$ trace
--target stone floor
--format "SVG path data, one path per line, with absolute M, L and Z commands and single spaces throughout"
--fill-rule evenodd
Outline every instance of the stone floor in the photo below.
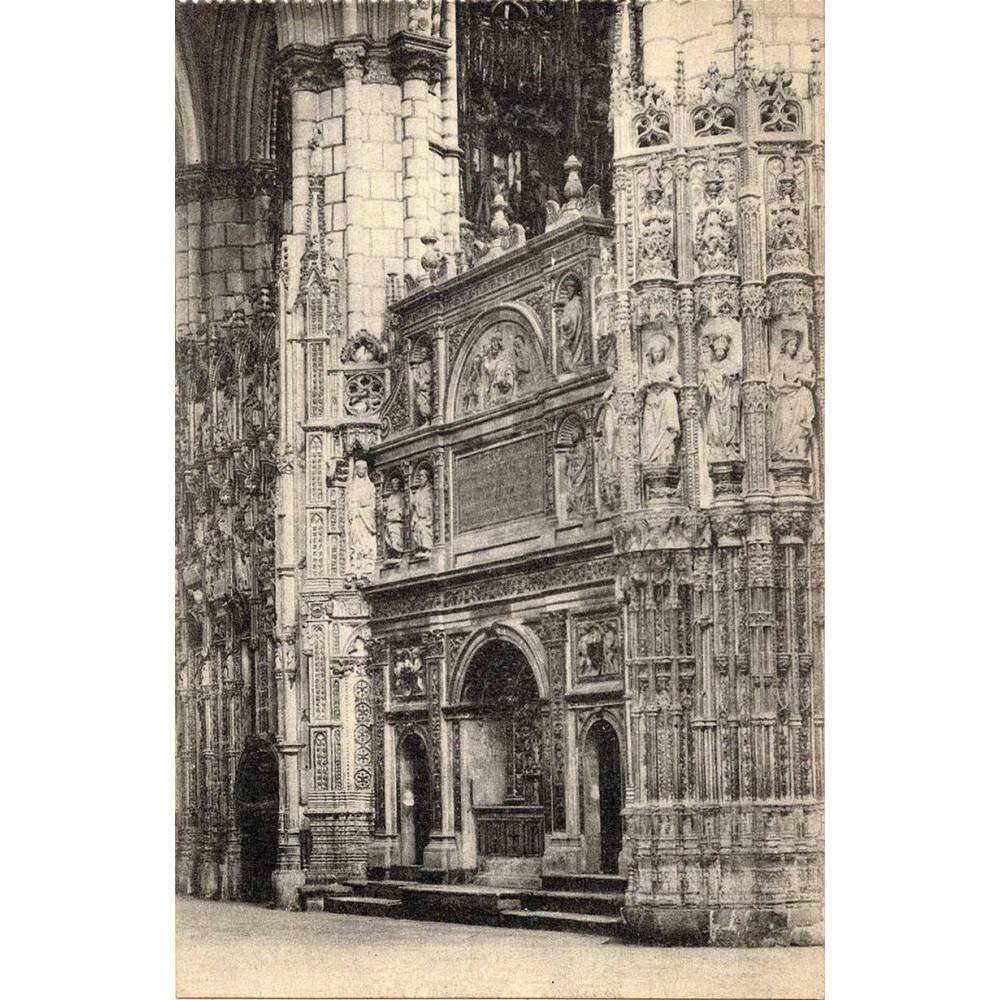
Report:
M 322 913 L 286 912 L 248 905 L 178 897 L 176 909 L 178 997 L 469 997 L 758 998 L 821 998 L 824 954 L 822 948 L 722 949 L 707 948 L 673 949 L 628 944 L 575 933 L 508 929 Z

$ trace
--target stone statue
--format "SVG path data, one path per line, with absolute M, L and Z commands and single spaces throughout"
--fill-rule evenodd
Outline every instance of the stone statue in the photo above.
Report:
M 360 577 L 370 576 L 374 569 L 376 528 L 375 523 L 375 499 L 374 486 L 369 477 L 366 460 L 359 459 L 354 461 L 354 471 L 346 491 L 346 502 L 349 521 L 349 566 L 351 575 Z
M 558 320 L 560 370 L 564 372 L 576 372 L 581 364 L 584 346 L 583 325 L 583 307 L 580 282 L 575 276 L 570 276 L 567 282 L 568 296 Z
M 421 467 L 416 470 L 411 493 L 410 523 L 412 544 L 415 552 L 425 552 L 430 550 L 433 544 L 433 489 L 426 469 Z
M 606 403 L 601 415 L 601 432 L 597 443 L 596 456 L 598 489 L 603 507 L 608 510 L 617 510 L 620 505 L 621 479 L 617 449 L 618 445 L 618 433 L 617 414 L 611 399 L 612 389 L 605 394 Z
M 514 336 L 512 346 L 516 391 L 521 392 L 530 385 L 533 375 L 533 360 L 532 355 L 527 345 L 526 339 L 523 333 L 517 332 Z
M 797 329 L 785 328 L 780 333 L 781 349 L 772 368 L 770 380 L 771 414 L 771 457 L 778 460 L 807 461 L 814 429 L 815 407 L 813 392 L 816 376 L 812 353 L 803 344 L 804 334 Z
M 728 334 L 719 333 L 705 339 L 706 351 L 699 374 L 699 383 L 706 441 L 709 461 L 723 461 L 738 457 L 740 450 L 740 423 L 741 373 L 739 361 L 731 355 L 732 338 Z
M 680 383 L 673 352 L 675 338 L 667 334 L 656 334 L 650 339 L 646 352 L 646 372 L 641 388 L 643 400 L 641 439 L 641 461 L 652 465 L 671 466 L 675 459 L 677 443 L 680 434 L 680 424 L 677 395 Z
M 387 493 L 384 502 L 384 531 L 383 535 L 386 548 L 386 555 L 391 558 L 401 555 L 404 550 L 404 498 L 401 479 L 394 475 L 390 479 Z
M 475 413 L 480 411 L 483 407 L 484 402 L 483 353 L 476 353 L 469 361 L 463 389 L 462 404 L 462 413 Z
M 588 505 L 588 459 L 586 434 L 580 433 L 577 439 L 568 450 L 566 454 L 564 494 L 566 501 L 566 512 L 569 517 L 580 517 Z
M 412 366 L 415 407 L 421 424 L 429 422 L 432 416 L 432 360 L 428 356 Z

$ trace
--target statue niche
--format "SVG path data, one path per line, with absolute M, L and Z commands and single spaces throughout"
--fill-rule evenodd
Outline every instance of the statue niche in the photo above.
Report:
M 674 465 L 681 431 L 678 403 L 680 384 L 678 368 L 676 335 L 658 324 L 651 324 L 646 336 L 640 392 L 642 397 L 641 460 L 649 466 L 670 467 Z
M 815 364 L 804 331 L 789 325 L 779 329 L 770 378 L 771 426 L 771 456 L 774 461 L 807 463 L 814 433 L 815 405 L 813 390 L 816 380 Z
M 529 395 L 539 387 L 545 378 L 545 362 L 538 336 L 521 313 L 506 306 L 476 323 L 461 354 L 452 390 L 452 410 L 456 418 L 492 410 Z
M 556 297 L 559 374 L 573 374 L 579 372 L 589 360 L 586 339 L 586 329 L 583 299 L 583 286 L 578 276 L 571 273 L 564 278 Z
M 741 385 L 740 330 L 738 321 L 722 317 L 706 321 L 702 331 L 699 371 L 699 387 L 703 424 L 709 462 L 724 462 L 738 459 L 740 452 Z

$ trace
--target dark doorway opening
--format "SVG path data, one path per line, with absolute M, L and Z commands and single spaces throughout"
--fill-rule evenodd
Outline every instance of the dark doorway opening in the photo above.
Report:
M 588 870 L 617 875 L 619 869 L 619 858 L 622 847 L 622 783 L 620 746 L 617 734 L 609 722 L 603 719 L 595 722 L 588 732 L 585 747 L 584 772 L 584 831 L 586 835 Z
M 277 865 L 278 851 L 278 763 L 274 748 L 264 741 L 255 741 L 245 749 L 237 770 L 235 794 L 240 834 L 240 898 L 249 902 L 269 902 L 272 897 L 272 874 Z
M 433 819 L 431 805 L 431 782 L 429 760 L 424 740 L 417 733 L 410 733 L 400 742 L 398 757 L 398 798 L 400 845 L 400 861 L 403 866 L 422 865 L 423 853 L 430 839 Z

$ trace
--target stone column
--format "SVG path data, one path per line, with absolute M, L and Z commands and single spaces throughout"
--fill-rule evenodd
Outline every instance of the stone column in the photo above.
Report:
M 280 282 L 277 333 L 278 379 L 280 399 L 275 490 L 275 639 L 274 678 L 276 697 L 276 728 L 279 757 L 279 825 L 278 866 L 272 876 L 276 904 L 284 909 L 299 908 L 298 889 L 304 882 L 299 841 L 300 807 L 300 753 L 302 746 L 298 738 L 298 700 L 296 686 L 298 671 L 297 613 L 298 588 L 295 525 L 299 508 L 296 479 L 296 454 L 305 447 L 300 422 L 305 411 L 304 387 L 305 369 L 301 339 L 304 333 L 304 312 L 297 309 L 299 268 L 294 265 L 285 272 L 285 281 Z M 293 169 L 292 173 L 293 231 L 284 248 L 297 266 L 305 250 L 310 193 L 309 162 L 315 154 L 308 144 L 315 134 L 319 94 L 293 82 L 291 98 L 292 111 Z
M 441 132 L 441 183 L 440 228 L 443 253 L 452 261 L 460 249 L 460 223 L 461 215 L 460 192 L 460 179 L 461 151 L 459 147 L 457 90 L 458 86 L 457 47 L 456 41 L 457 15 L 455 0 L 443 0 L 441 19 L 441 33 L 448 46 L 444 72 L 440 84 Z
M 430 188 L 430 151 L 428 141 L 428 90 L 431 68 L 427 63 L 410 63 L 406 68 L 402 92 L 404 228 L 405 250 L 405 273 L 416 281 L 422 279 L 421 258 L 424 252 L 421 238 L 433 229 L 429 200 Z
M 421 261 L 425 249 L 420 238 L 442 227 L 438 206 L 430 204 L 432 157 L 429 142 L 429 82 L 446 74 L 450 42 L 437 38 L 396 35 L 392 41 L 390 51 L 394 71 L 402 86 L 402 141 L 404 221 L 403 226 L 405 250 L 404 272 L 411 282 L 419 284 L 424 276 Z

